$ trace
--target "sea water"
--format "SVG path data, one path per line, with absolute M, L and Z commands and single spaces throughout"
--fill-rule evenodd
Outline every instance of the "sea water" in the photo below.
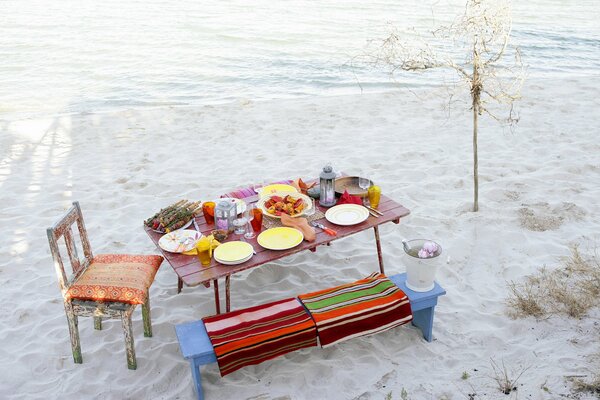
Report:
M 464 2 L 453 0 L 300 1 L 242 0 L 223 1 L 93 0 L 70 1 L 0 0 L 0 120 L 67 113 L 95 112 L 129 108 L 223 103 L 242 99 L 255 100 L 348 94 L 394 90 L 397 86 L 414 87 L 439 84 L 443 81 L 427 74 L 405 73 L 391 79 L 387 72 L 360 61 L 366 48 L 389 34 L 391 26 L 407 33 L 412 26 L 421 33 L 450 20 L 461 12 Z M 560 78 L 565 76 L 598 74 L 600 67 L 600 0 L 523 0 L 514 2 L 512 44 L 520 46 L 530 77 Z

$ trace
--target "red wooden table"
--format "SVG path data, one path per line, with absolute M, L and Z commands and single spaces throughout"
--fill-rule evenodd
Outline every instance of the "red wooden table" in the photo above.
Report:
M 221 313 L 218 280 L 225 277 L 226 305 L 226 312 L 230 311 L 230 276 L 238 272 L 259 266 L 301 251 L 308 250 L 315 251 L 317 246 L 326 245 L 335 240 L 373 228 L 380 269 L 383 274 L 384 268 L 378 226 L 388 222 L 400 223 L 400 218 L 408 215 L 411 211 L 382 194 L 378 210 L 384 214 L 377 218 L 371 215 L 362 223 L 350 226 L 338 226 L 329 222 L 324 218 L 317 221 L 337 231 L 337 236 L 326 235 L 320 228 L 315 228 L 317 232 L 315 242 L 304 241 L 299 245 L 291 249 L 279 251 L 265 249 L 258 244 L 256 239 L 243 239 L 252 244 L 257 254 L 246 262 L 234 266 L 220 264 L 213 258 L 210 265 L 202 266 L 197 257 L 163 251 L 158 245 L 158 241 L 163 234 L 157 233 L 145 226 L 145 230 L 148 235 L 157 246 L 178 276 L 178 294 L 184 285 L 192 287 L 202 284 L 209 288 L 212 281 L 214 289 L 216 313 Z M 198 216 L 196 220 L 199 231 L 206 235 L 210 234 L 211 230 L 215 229 L 214 224 L 207 225 L 203 216 Z M 258 201 L 258 195 L 242 199 L 248 203 L 252 203 Z M 226 241 L 239 240 L 241 235 L 230 234 Z M 317 207 L 325 213 L 326 208 L 320 207 L 316 201 Z

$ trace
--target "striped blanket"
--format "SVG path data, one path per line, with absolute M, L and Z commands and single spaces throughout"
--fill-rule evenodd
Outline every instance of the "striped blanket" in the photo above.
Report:
M 351 338 L 378 333 L 406 323 L 412 320 L 412 313 L 409 300 L 405 293 L 400 289 L 384 275 L 379 273 L 375 273 L 367 277 L 352 283 L 299 296 L 299 298 L 311 314 L 316 324 L 321 347 L 326 347 Z
M 299 349 L 317 345 L 315 325 L 310 316 L 296 298 L 287 299 L 224 314 L 203 318 L 206 329 L 215 351 L 221 375 L 224 376 L 245 366 L 256 364 Z

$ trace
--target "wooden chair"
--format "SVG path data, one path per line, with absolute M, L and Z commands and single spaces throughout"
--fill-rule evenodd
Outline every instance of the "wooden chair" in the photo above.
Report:
M 64 217 L 59 220 L 53 227 L 46 229 L 67 317 L 74 362 L 83 363 L 78 328 L 78 317 L 94 317 L 94 328 L 101 331 L 103 318 L 121 318 L 125 337 L 128 368 L 135 370 L 137 367 L 132 330 L 131 316 L 137 304 L 142 304 L 142 313 L 145 337 L 152 337 L 152 331 L 148 290 L 154 279 L 155 274 L 163 260 L 162 256 L 116 255 L 103 255 L 93 256 L 79 203 L 75 201 Z M 63 237 L 73 273 L 67 278 L 58 243 Z M 76 248 L 72 227 L 76 222 L 83 251 L 83 259 L 80 259 Z

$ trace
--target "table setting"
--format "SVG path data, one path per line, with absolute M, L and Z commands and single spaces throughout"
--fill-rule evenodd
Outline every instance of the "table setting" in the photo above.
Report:
M 177 291 L 182 291 L 184 285 L 190 287 L 201 285 L 214 287 L 216 310 L 220 313 L 218 280 L 225 277 L 226 311 L 230 306 L 230 276 L 241 271 L 257 267 L 305 250 L 316 251 L 319 246 L 327 245 L 336 240 L 370 229 L 374 230 L 380 273 L 384 272 L 382 252 L 378 226 L 388 222 L 399 223 L 401 218 L 409 214 L 409 210 L 382 194 L 380 189 L 370 177 L 352 176 L 334 172 L 330 165 L 325 165 L 318 178 L 304 181 L 300 178 L 239 188 L 205 202 L 181 200 L 160 210 L 144 222 L 144 229 L 176 273 L 178 280 Z
M 238 265 L 249 261 L 257 253 L 250 241 L 264 250 L 277 251 L 292 249 L 304 242 L 314 242 L 319 231 L 333 238 L 337 236 L 335 226 L 346 227 L 361 224 L 370 217 L 378 218 L 384 214 L 377 209 L 381 192 L 371 179 L 357 176 L 338 176 L 328 164 L 323 169 L 318 180 L 306 183 L 301 179 L 242 189 L 220 198 L 203 202 L 182 200 L 164 208 L 145 221 L 145 225 L 155 232 L 165 234 L 158 241 L 158 246 L 166 252 L 197 256 L 202 266 L 207 267 L 214 262 L 224 265 Z M 203 216 L 205 224 L 213 228 L 208 232 L 201 232 L 196 221 Z M 240 193 L 246 194 L 245 198 L 229 197 Z

